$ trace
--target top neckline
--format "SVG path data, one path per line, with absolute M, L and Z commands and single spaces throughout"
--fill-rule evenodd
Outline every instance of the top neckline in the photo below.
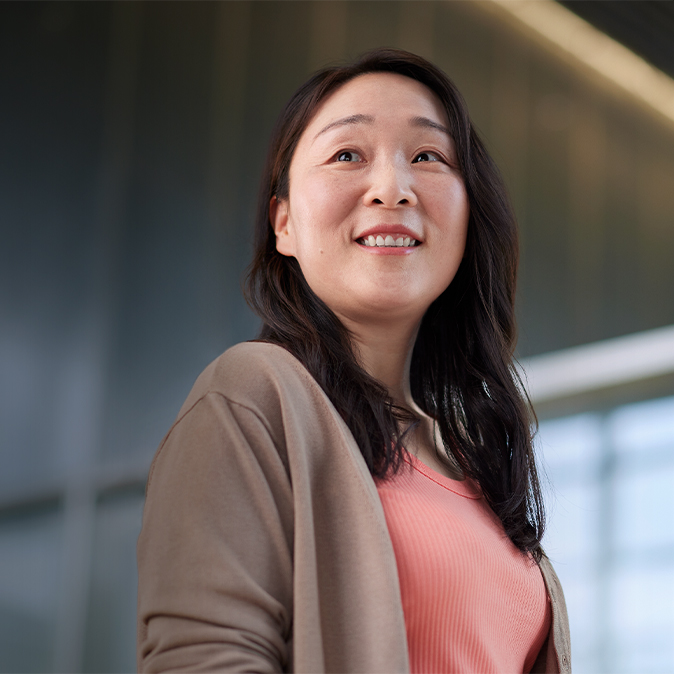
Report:
M 456 480 L 448 477 L 434 470 L 428 466 L 411 453 L 407 452 L 403 459 L 406 463 L 429 479 L 446 489 L 458 495 L 475 500 L 479 499 L 483 496 L 474 481 L 469 478 L 462 480 Z

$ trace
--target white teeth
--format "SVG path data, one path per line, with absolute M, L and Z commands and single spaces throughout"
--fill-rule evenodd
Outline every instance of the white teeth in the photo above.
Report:
M 418 241 L 410 237 L 398 236 L 395 240 L 392 235 L 369 235 L 358 240 L 363 245 L 370 247 L 414 247 L 418 245 Z

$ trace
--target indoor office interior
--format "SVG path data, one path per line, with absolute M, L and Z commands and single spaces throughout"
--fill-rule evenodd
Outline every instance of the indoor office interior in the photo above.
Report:
M 357 1 L 258 2 L 41 2 L 0 4 L 0 657 L 0 672 L 129 672 L 135 670 L 136 542 L 141 523 L 146 476 L 153 455 L 200 371 L 229 346 L 256 336 L 258 322 L 243 300 L 240 284 L 249 259 L 257 186 L 272 125 L 288 96 L 314 70 L 383 45 L 406 48 L 434 61 L 453 78 L 508 185 L 520 225 L 521 255 L 517 305 L 519 328 L 517 355 L 540 421 L 536 443 L 543 468 L 549 523 L 543 544 L 562 581 L 570 614 L 573 668 L 577 674 L 674 673 L 674 52 L 674 3 L 662 2 Z

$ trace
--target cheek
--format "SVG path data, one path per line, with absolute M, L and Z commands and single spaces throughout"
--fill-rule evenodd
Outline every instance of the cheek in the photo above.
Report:
M 463 256 L 463 249 L 465 245 L 469 216 L 469 207 L 467 195 L 463 183 L 452 186 L 453 188 L 437 195 L 437 199 L 434 203 L 435 218 L 441 225 L 444 236 L 452 240 L 454 244 L 461 247 L 461 256 Z
M 331 211 L 334 207 L 335 200 L 330 193 L 318 185 L 316 190 L 307 190 L 297 196 L 292 203 L 294 214 L 304 227 L 311 231 L 321 227 L 324 221 L 331 219 L 332 215 Z
M 325 237 L 344 235 L 346 230 L 341 226 L 347 221 L 357 199 L 357 195 L 355 187 L 338 180 L 322 178 L 305 179 L 297 189 L 291 192 L 290 198 L 291 210 L 300 245 L 314 245 L 326 240 Z
M 436 268 L 438 286 L 442 292 L 452 281 L 465 254 L 470 210 L 465 189 L 462 184 L 458 184 L 450 190 L 445 190 L 434 203 L 434 220 L 438 223 L 441 242 L 440 247 L 442 253 L 436 260 Z

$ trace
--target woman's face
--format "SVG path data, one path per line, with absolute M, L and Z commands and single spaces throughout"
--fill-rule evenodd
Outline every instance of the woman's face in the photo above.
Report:
M 391 72 L 361 75 L 340 87 L 325 100 L 301 136 L 290 166 L 288 199 L 272 199 L 271 212 L 279 252 L 296 258 L 310 287 L 344 323 L 419 321 L 430 304 L 445 290 L 454 277 L 464 254 L 469 208 L 463 180 L 458 170 L 454 145 L 448 131 L 448 120 L 439 100 L 423 83 Z

